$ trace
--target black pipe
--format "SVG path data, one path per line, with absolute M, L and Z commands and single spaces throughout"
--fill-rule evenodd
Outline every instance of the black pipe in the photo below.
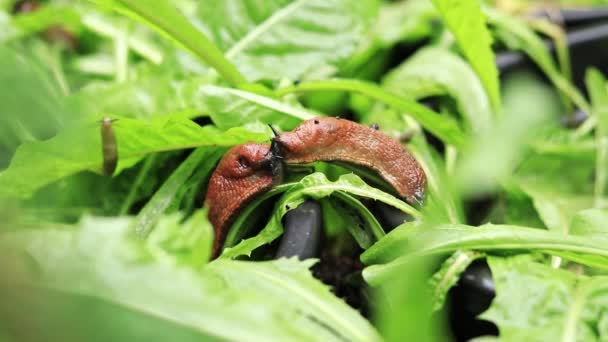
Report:
M 301 260 L 316 257 L 318 256 L 320 239 L 322 228 L 322 213 L 320 204 L 313 200 L 308 200 L 286 214 L 284 220 L 284 233 L 277 251 L 274 258 L 297 256 Z

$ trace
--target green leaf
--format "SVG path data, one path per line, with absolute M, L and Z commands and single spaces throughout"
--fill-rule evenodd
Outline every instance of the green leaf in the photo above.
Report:
M 277 80 L 283 77 L 298 79 L 317 72 L 322 69 L 336 70 L 355 50 L 359 42 L 377 14 L 377 0 L 273 0 L 261 2 L 252 0 L 229 0 L 218 2 L 198 2 L 198 16 L 202 25 L 226 55 L 250 81 L 265 79 Z
M 369 186 L 360 178 L 354 174 L 346 174 L 340 177 L 337 181 L 333 182 L 329 181 L 323 173 L 315 173 L 305 177 L 299 182 L 292 186 L 277 202 L 272 216 L 266 226 L 256 236 L 244 240 L 233 247 L 225 249 L 220 258 L 234 258 L 241 255 L 248 255 L 255 249 L 276 239 L 282 234 L 283 230 L 281 222 L 282 217 L 290 210 L 294 209 L 308 198 L 318 199 L 330 196 L 336 192 L 341 191 L 353 195 L 378 200 L 401 210 L 415 217 L 419 217 L 418 211 L 402 201 L 389 194 Z
M 439 115 L 431 110 L 420 104 L 394 95 L 386 91 L 373 83 L 350 79 L 334 79 L 323 81 L 313 81 L 301 83 L 297 85 L 280 89 L 276 92 L 278 96 L 296 92 L 311 92 L 327 90 L 339 90 L 348 91 L 361 94 L 386 104 L 396 109 L 405 113 L 417 121 L 426 129 L 448 144 L 460 147 L 464 144 L 465 138 L 463 133 L 455 121 L 450 118 Z
M 459 189 L 466 195 L 481 195 L 496 190 L 497 186 L 509 179 L 518 165 L 525 156 L 529 144 L 541 134 L 542 130 L 553 125 L 554 119 L 561 113 L 560 108 L 556 105 L 558 100 L 553 90 L 535 77 L 528 74 L 515 73 L 505 79 L 503 91 L 503 114 L 491 128 L 483 131 L 473 139 L 464 151 L 456 167 L 456 179 Z
M 433 289 L 433 310 L 436 311 L 443 307 L 449 290 L 459 281 L 461 275 L 472 262 L 484 256 L 484 254 L 472 251 L 457 251 L 446 260 L 445 260 L 438 271 L 434 273 L 430 281 L 430 285 Z
M 350 213 L 356 215 L 356 218 L 351 216 L 350 219 L 347 219 L 346 228 L 361 248 L 366 249 L 370 247 L 374 242 L 385 236 L 383 228 L 375 217 L 358 199 L 343 192 L 337 191 L 332 195 L 337 199 L 348 205 L 344 210 L 347 214 L 350 208 L 353 211 Z M 363 227 L 361 227 L 361 221 L 363 221 Z
M 605 319 L 605 309 L 608 304 L 608 277 L 602 276 L 589 277 L 576 275 L 563 269 L 557 269 L 532 261 L 527 255 L 509 258 L 501 258 L 489 257 L 488 261 L 492 272 L 497 294 L 489 309 L 481 315 L 482 319 L 489 320 L 495 323 L 499 329 L 501 341 L 546 341 L 550 340 L 561 341 L 600 341 L 606 338 L 605 331 L 601 334 L 598 330 L 601 319 Z
M 374 28 L 374 37 L 381 47 L 388 48 L 400 42 L 415 42 L 421 39 L 430 36 L 433 30 L 433 22 L 438 16 L 437 12 L 430 1 L 426 0 L 404 0 L 406 1 L 388 2 L 381 3 L 379 18 Z
M 566 236 L 548 231 L 525 227 L 487 224 L 476 228 L 464 225 L 415 226 L 410 223 L 406 223 L 392 231 L 384 238 L 362 254 L 361 259 L 365 264 L 390 263 L 382 265 L 374 265 L 366 268 L 363 273 L 366 280 L 373 285 L 379 284 L 396 269 L 402 264 L 407 263 L 420 256 L 437 255 L 443 255 L 460 250 L 472 250 L 486 252 L 524 252 L 537 251 L 569 258 L 571 254 L 575 254 L 577 262 L 608 269 L 608 249 L 603 242 L 577 236 Z
M 593 180 L 594 166 L 593 153 L 565 153 L 561 152 L 532 153 L 519 165 L 512 178 L 513 184 L 521 191 L 531 198 L 535 209 L 547 228 L 563 234 L 568 232 L 571 220 L 578 211 L 593 207 Z
M 420 50 L 386 75 L 382 82 L 382 87 L 388 91 L 402 97 L 417 100 L 432 96 L 449 95 L 456 101 L 460 113 L 465 120 L 469 129 L 477 135 L 488 130 L 491 124 L 493 114 L 487 94 L 477 76 L 467 63 L 458 56 L 443 48 L 425 48 Z
M 0 26 L 2 30 L 0 34 L 0 42 L 6 43 L 14 40 L 21 39 L 30 35 L 38 33 L 55 25 L 59 25 L 70 30 L 74 30 L 80 27 L 80 15 L 72 8 L 62 3 L 49 2 L 48 4 L 40 6 L 37 10 L 30 12 L 23 13 L 7 18 L 0 19 Z M 1 17 L 5 13 L 0 13 Z
M 145 24 L 148 25 L 196 56 L 211 66 L 230 83 L 234 85 L 247 83 L 245 79 L 234 66 L 227 60 L 219 49 L 200 31 L 192 24 L 187 19 L 180 11 L 175 8 L 171 2 L 164 0 L 150 0 L 143 3 L 136 0 L 90 0 L 92 1 L 111 8 L 117 11 L 139 20 Z
M 541 38 L 535 34 L 533 30 L 528 27 L 525 22 L 518 18 L 485 7 L 484 11 L 491 26 L 495 27 L 496 37 L 511 49 L 521 51 L 529 56 L 532 61 L 546 74 L 556 88 L 571 98 L 576 105 L 585 112 L 589 112 L 589 105 L 579 91 L 561 74 L 550 53 L 544 44 Z
M 198 92 L 201 87 L 214 81 L 209 77 L 194 77 L 184 81 L 176 80 L 176 75 L 172 73 L 150 74 L 142 75 L 132 80 L 119 83 L 111 82 L 90 82 L 83 88 L 65 98 L 65 105 L 78 111 L 81 117 L 91 117 L 103 113 L 109 113 L 120 116 L 138 118 L 148 118 L 178 113 L 182 113 L 186 116 L 191 116 L 201 115 L 203 102 L 199 97 Z
M 378 287 L 372 289 L 377 309 L 374 317 L 377 325 L 386 341 L 420 341 L 435 342 L 444 341 L 449 334 L 442 325 L 445 324 L 441 313 L 433 313 L 433 294 L 429 286 L 428 281 L 432 274 L 436 261 L 431 258 L 417 258 L 414 262 L 402 266 Z
M 73 113 L 63 106 L 61 100 L 62 96 L 57 85 L 51 77 L 49 70 L 33 57 L 30 52 L 22 51 L 5 46 L 0 46 L 0 107 L 0 157 L 0 168 L 7 164 L 11 155 L 17 147 L 24 142 L 47 139 L 55 134 L 68 122 L 75 117 Z
M 427 190 L 423 212 L 424 217 L 426 222 L 449 223 L 460 223 L 464 222 L 464 215 L 461 201 L 457 196 L 457 192 L 453 190 L 453 187 L 444 164 L 441 159 L 441 156 L 430 147 L 424 137 L 421 133 L 417 133 L 408 146 L 408 150 L 412 153 L 425 172 L 427 183 Z
M 196 95 L 200 102 L 199 106 L 204 113 L 208 113 L 215 124 L 220 128 L 224 129 L 244 125 L 255 121 L 259 121 L 266 124 L 272 124 L 284 129 L 292 129 L 302 121 L 322 115 L 305 108 L 284 103 L 271 98 L 246 91 L 208 85 L 200 88 Z
M 36 190 L 50 183 L 78 172 L 87 170 L 97 172 L 101 169 L 102 161 L 100 126 L 98 121 L 68 128 L 50 140 L 23 144 L 17 151 L 9 168 L 0 174 L 0 197 L 28 197 Z M 263 141 L 268 139 L 268 135 L 243 128 L 234 128 L 224 132 L 212 126 L 201 127 L 189 120 L 182 119 L 161 118 L 148 122 L 124 118 L 114 122 L 113 126 L 118 146 L 118 171 L 131 166 L 147 154 L 164 151 L 175 150 L 204 146 L 230 146 L 249 141 Z
M 492 38 L 486 24 L 486 18 L 484 14 L 481 10 L 479 2 L 474 0 L 432 0 L 434 4 L 439 11 L 446 25 L 452 33 L 464 55 L 471 65 L 479 77 L 491 101 L 494 112 L 498 112 L 501 107 L 498 72 L 495 62 L 495 57 L 491 47 L 492 43 Z
M 596 140 L 596 169 L 594 195 L 595 195 L 594 202 L 596 207 L 608 206 L 608 202 L 603 196 L 607 192 L 608 178 L 608 84 L 602 74 L 595 68 L 587 69 L 586 80 L 586 85 L 590 95 L 592 103 L 592 112 L 595 117 L 598 124 L 595 132 Z
M 85 218 L 78 227 L 63 229 L 23 230 L 0 235 L 1 268 L 12 275 L 1 278 L 2 289 L 0 311 L 12 326 L 26 326 L 30 337 L 57 336 L 59 340 L 112 340 L 127 341 L 149 336 L 152 341 L 177 339 L 190 341 L 211 340 L 277 340 L 378 341 L 379 336 L 371 325 L 354 310 L 332 294 L 327 287 L 311 276 L 309 269 L 314 261 L 299 262 L 295 259 L 285 259 L 269 262 L 216 261 L 200 267 L 210 248 L 211 230 L 202 212 L 184 225 L 178 224 L 179 216 L 164 217 L 147 241 L 127 239 L 131 221 L 124 218 Z M 23 320 L 35 311 L 41 320 Z M 67 324 L 73 329 L 56 329 Z
M 202 163 L 209 159 L 213 160 L 212 156 L 216 154 L 216 150 L 212 148 L 201 147 L 196 149 L 188 156 L 155 193 L 138 214 L 134 223 L 134 233 L 141 237 L 146 237 L 150 232 L 166 210 L 177 200 L 176 196 L 181 188 L 192 175 L 196 168 Z M 215 163 L 208 162 L 204 165 L 207 172 L 203 176 L 207 177 L 215 167 Z
M 570 227 L 570 233 L 574 235 L 586 236 L 595 239 L 604 239 L 608 240 L 608 209 L 586 209 L 588 210 L 583 210 L 577 213 L 572 219 Z

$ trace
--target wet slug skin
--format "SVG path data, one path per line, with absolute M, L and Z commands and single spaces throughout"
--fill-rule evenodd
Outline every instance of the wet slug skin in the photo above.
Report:
M 238 145 L 229 150 L 220 161 L 209 181 L 205 202 L 209 208 L 208 217 L 214 228 L 214 240 L 212 256 L 214 258 L 218 256 L 230 224 L 232 220 L 245 205 L 258 194 L 268 191 L 273 185 L 273 178 L 272 167 L 268 164 L 270 147 L 264 144 L 254 143 Z
M 396 141 L 373 127 L 367 127 L 348 120 L 332 118 L 317 118 L 303 122 L 293 132 L 277 133 L 271 144 L 247 143 L 233 147 L 224 155 L 210 179 L 205 202 L 209 209 L 208 217 L 214 228 L 215 234 L 212 257 L 218 256 L 232 221 L 243 207 L 256 196 L 269 190 L 283 179 L 284 165 L 306 164 L 319 161 L 332 162 L 344 162 L 367 168 L 376 173 L 393 188 L 403 198 L 412 203 L 421 203 L 424 193 L 426 180 L 424 172 L 416 160 Z
M 426 182 L 425 173 L 420 165 L 409 152 L 404 149 L 400 143 L 374 128 L 365 126 L 348 120 L 328 117 L 321 117 L 302 122 L 293 132 L 282 133 L 275 138 L 273 143 L 277 144 L 282 155 L 283 161 L 287 164 L 305 164 L 320 161 L 330 162 L 335 161 L 344 162 L 367 168 L 373 171 L 394 188 L 401 197 L 412 203 L 419 203 L 423 200 Z

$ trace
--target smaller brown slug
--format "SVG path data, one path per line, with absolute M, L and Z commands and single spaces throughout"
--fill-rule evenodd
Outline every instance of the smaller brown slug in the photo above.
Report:
M 270 147 L 266 144 L 252 143 L 246 143 L 232 148 L 223 156 L 209 181 L 205 202 L 209 207 L 208 217 L 214 228 L 215 234 L 212 253 L 212 258 L 216 258 L 219 254 L 222 245 L 232 220 L 238 211 L 255 196 L 270 189 L 273 185 L 273 167 L 271 163 Z
M 377 130 L 377 126 L 367 127 L 349 120 L 329 117 L 321 117 L 304 121 L 291 132 L 283 132 L 273 139 L 273 144 L 277 144 L 284 162 L 288 165 L 293 164 L 305 164 L 320 161 L 339 161 L 365 167 L 375 172 L 396 190 L 399 195 L 411 203 L 421 203 L 424 196 L 426 180 L 425 174 L 422 168 L 409 152 L 404 149 L 399 142 Z
M 113 129 L 112 124 L 113 120 L 108 117 L 104 117 L 101 122 L 101 136 L 102 148 L 103 164 L 102 171 L 103 175 L 108 176 L 112 176 L 117 166 L 118 154 L 116 139 Z

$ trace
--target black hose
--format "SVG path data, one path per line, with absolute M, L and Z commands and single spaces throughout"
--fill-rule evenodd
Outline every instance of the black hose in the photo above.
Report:
M 275 255 L 276 258 L 297 256 L 301 260 L 317 257 L 319 252 L 319 247 L 322 228 L 322 213 L 320 204 L 313 200 L 308 200 L 286 214 L 284 220 L 284 232 L 278 249 Z

